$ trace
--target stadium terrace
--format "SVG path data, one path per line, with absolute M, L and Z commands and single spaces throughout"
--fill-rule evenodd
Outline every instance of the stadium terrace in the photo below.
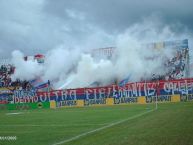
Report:
M 122 80 L 118 80 L 115 78 L 114 82 L 106 86 L 100 86 L 101 82 L 93 82 L 92 85 L 81 87 L 83 88 L 77 88 L 69 89 L 65 88 L 57 90 L 53 89 L 51 84 L 52 80 L 48 80 L 47 82 L 43 82 L 40 76 L 32 80 L 23 80 L 17 79 L 12 82 L 11 77 L 17 69 L 11 64 L 5 64 L 1 65 L 0 70 L 0 100 L 1 108 L 13 109 L 17 109 L 18 104 L 20 105 L 24 104 L 29 106 L 28 109 L 35 105 L 35 108 L 44 108 L 45 106 L 49 108 L 78 106 L 81 107 L 85 106 L 102 105 L 112 105 L 116 104 L 137 103 L 142 104 L 147 103 L 151 103 L 156 101 L 163 102 L 170 102 L 191 101 L 193 92 L 193 80 L 190 76 L 190 66 L 188 40 L 184 39 L 185 40 L 172 41 L 168 41 L 152 43 L 145 45 L 148 49 L 158 50 L 168 48 L 173 48 L 176 52 L 172 58 L 168 58 L 164 64 L 166 72 L 160 76 L 159 74 L 153 73 L 151 78 L 141 78 L 141 81 L 137 82 L 132 82 L 129 77 Z M 115 47 L 106 48 L 94 49 L 91 53 L 93 58 L 97 57 L 104 58 L 111 60 L 111 59 L 115 53 Z M 25 56 L 23 61 L 35 61 L 41 65 L 43 65 L 45 61 L 45 56 L 41 54 L 38 54 L 34 56 Z M 45 103 L 50 104 L 44 106 L 43 103 Z M 148 59 L 155 59 L 153 58 L 145 58 Z

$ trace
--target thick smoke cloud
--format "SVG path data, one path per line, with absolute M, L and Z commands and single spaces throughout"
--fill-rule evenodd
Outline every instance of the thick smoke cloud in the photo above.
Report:
M 107 85 L 112 83 L 116 80 L 121 80 L 130 77 L 130 81 L 138 81 L 142 78 L 150 78 L 154 72 L 161 75 L 164 74 L 163 63 L 165 62 L 165 58 L 171 58 L 174 52 L 170 49 L 165 48 L 161 51 L 149 49 L 146 49 L 145 44 L 152 42 L 158 41 L 169 40 L 179 40 L 184 39 L 185 35 L 178 35 L 173 32 L 169 27 L 165 27 L 162 29 L 159 28 L 159 21 L 153 20 L 151 19 L 140 24 L 136 24 L 128 28 L 125 32 L 118 35 L 114 38 L 115 44 L 116 49 L 114 58 L 111 61 L 106 59 L 94 59 L 90 54 L 86 53 L 89 50 L 77 49 L 68 49 L 63 45 L 57 48 L 51 50 L 46 53 L 46 61 L 44 65 L 40 65 L 35 67 L 32 65 L 17 65 L 19 71 L 20 69 L 20 78 L 24 78 L 22 73 L 29 74 L 28 72 L 24 72 L 29 70 L 32 72 L 29 76 L 35 76 L 39 75 L 45 80 L 52 80 L 53 84 L 56 89 L 67 88 L 82 87 L 86 87 L 90 86 L 93 82 L 98 82 L 102 85 Z M 97 32 L 95 37 L 93 34 L 94 38 L 96 38 L 100 36 Z M 21 61 L 15 60 L 12 62 L 19 62 Z M 100 33 L 102 38 L 104 33 Z M 17 58 L 21 56 L 19 52 L 18 56 Z M 152 60 L 146 58 L 151 58 L 155 58 Z M 95 43 L 94 39 L 91 42 Z M 13 52 L 13 57 L 15 54 Z M 15 75 L 15 76 L 19 73 L 16 73 Z
M 16 70 L 13 76 L 12 77 L 13 80 L 19 79 L 24 80 L 30 80 L 38 77 L 41 76 L 41 75 L 43 71 L 43 67 L 39 65 L 38 64 L 38 63 L 31 60 L 29 61 L 24 61 L 24 57 L 23 53 L 17 50 L 12 52 L 12 63 L 16 68 Z

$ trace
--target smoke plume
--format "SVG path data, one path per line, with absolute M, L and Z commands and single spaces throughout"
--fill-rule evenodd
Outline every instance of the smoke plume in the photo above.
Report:
M 85 45 L 78 46 L 80 47 L 75 46 L 71 49 L 67 48 L 64 44 L 60 44 L 57 48 L 50 50 L 45 54 L 46 58 L 44 65 L 40 65 L 34 62 L 30 61 L 25 62 L 22 58 L 25 56 L 19 51 L 14 51 L 12 54 L 12 60 L 16 68 L 16 72 L 12 78 L 18 78 L 30 80 L 40 76 L 45 80 L 50 80 L 54 85 L 55 89 L 69 88 L 82 87 L 88 87 L 94 83 L 98 83 L 101 85 L 106 85 L 111 84 L 115 82 L 115 80 L 121 80 L 129 77 L 129 81 L 138 81 L 142 78 L 148 78 L 156 72 L 158 74 L 164 74 L 163 64 L 166 58 L 170 58 L 174 52 L 170 49 L 167 48 L 160 50 L 147 49 L 146 44 L 153 42 L 157 42 L 167 40 L 179 40 L 184 39 L 185 35 L 178 35 L 173 32 L 170 27 L 166 26 L 161 29 L 159 27 L 161 22 L 152 20 L 147 19 L 143 23 L 135 24 L 127 29 L 125 32 L 110 36 L 102 32 L 96 32 L 96 38 L 93 33 L 91 38 L 84 39 Z M 107 37 L 115 41 L 108 45 L 116 48 L 112 59 L 109 60 L 104 58 L 98 59 L 95 58 L 89 53 L 93 50 L 85 49 L 89 47 L 96 48 L 90 44 L 101 43 L 97 45 L 99 46 L 107 45 L 106 42 L 96 39 L 104 38 L 104 36 L 109 36 Z

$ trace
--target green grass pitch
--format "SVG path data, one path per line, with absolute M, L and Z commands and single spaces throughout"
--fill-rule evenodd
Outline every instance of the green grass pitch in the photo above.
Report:
M 158 104 L 158 109 L 155 111 L 155 104 L 137 105 L 125 105 L 113 106 L 95 107 L 73 108 L 47 109 L 24 111 L 0 111 L 0 145 L 57 145 L 61 144 L 68 145 L 193 145 L 193 102 L 185 102 L 183 103 L 166 103 Z M 16 136 L 17 140 L 6 140 L 1 138 L 7 136 Z M 11 113 L 21 113 L 19 114 L 9 114 Z

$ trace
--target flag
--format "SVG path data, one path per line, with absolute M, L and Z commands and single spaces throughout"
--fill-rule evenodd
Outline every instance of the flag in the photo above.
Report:
M 39 91 L 45 91 L 49 88 L 47 87 L 50 87 L 47 81 L 46 83 L 40 78 L 36 78 L 36 79 L 29 81 L 33 88 Z
M 130 79 L 130 75 L 125 79 L 124 79 L 121 81 L 120 81 L 118 85 L 121 87 L 125 86 L 129 81 Z
M 43 82 L 44 81 L 40 78 L 37 78 L 28 82 L 34 87 L 36 87 L 42 84 Z
M 40 85 L 35 87 L 36 89 L 40 89 L 47 88 L 48 87 L 48 83 L 44 83 Z

